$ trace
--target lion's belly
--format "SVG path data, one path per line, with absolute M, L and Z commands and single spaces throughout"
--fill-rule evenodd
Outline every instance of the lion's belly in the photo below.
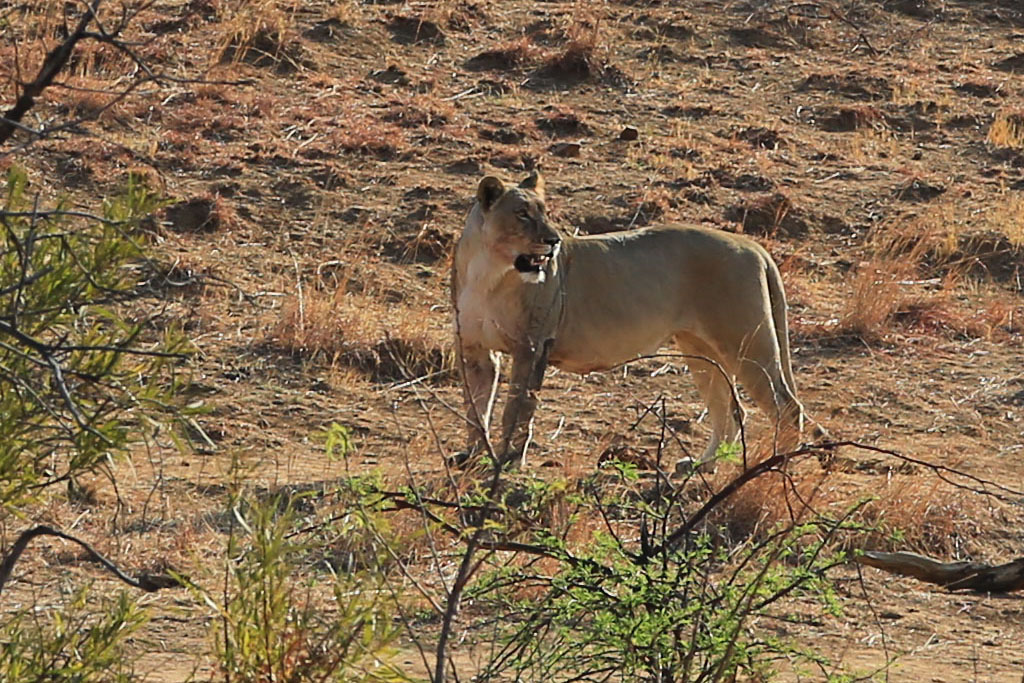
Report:
M 644 323 L 615 326 L 613 330 L 597 324 L 565 326 L 556 337 L 550 357 L 551 364 L 567 371 L 582 374 L 609 369 L 643 355 L 653 354 L 670 341 L 673 331 L 670 326 L 659 320 L 650 320 Z

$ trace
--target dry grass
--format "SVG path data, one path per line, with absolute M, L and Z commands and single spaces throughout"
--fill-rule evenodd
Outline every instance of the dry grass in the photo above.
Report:
M 806 460 L 789 466 L 785 472 L 770 472 L 750 482 L 709 517 L 708 522 L 726 542 L 738 542 L 747 539 L 761 539 L 781 527 L 814 521 L 823 517 L 836 519 L 845 518 L 849 528 L 861 530 L 856 533 L 836 536 L 835 545 L 860 549 L 911 550 L 947 557 L 962 554 L 965 539 L 979 536 L 986 518 L 978 497 L 900 462 L 857 462 L 857 470 L 871 471 L 870 475 L 820 468 L 814 460 Z M 710 483 L 717 491 L 737 474 L 734 468 L 721 468 Z M 872 476 L 870 486 L 865 486 L 864 476 Z
M 813 517 L 816 509 L 820 506 L 819 495 L 825 476 L 814 464 L 792 466 L 783 472 L 770 472 L 751 481 L 708 517 L 708 523 L 729 542 L 739 542 L 748 538 L 761 539 L 781 527 L 806 522 Z M 712 480 L 712 489 L 719 490 L 738 473 L 734 468 L 722 467 Z
M 986 138 L 987 142 L 998 147 L 1017 149 L 1024 149 L 1024 109 L 1017 108 L 1001 109 L 996 115 L 988 131 Z
M 221 37 L 218 42 L 219 62 L 226 63 L 243 61 L 258 66 L 274 66 L 283 71 L 298 71 L 302 58 L 302 49 L 295 26 L 294 14 L 302 5 L 292 0 L 237 0 L 226 4 L 219 13 Z
M 609 67 L 610 48 L 605 29 L 605 17 L 590 4 L 577 1 L 568 17 L 568 21 L 563 31 L 565 41 L 562 47 L 547 54 L 541 71 L 546 77 L 580 80 L 602 75 Z
M 500 70 L 522 68 L 535 62 L 542 55 L 542 50 L 535 44 L 530 36 L 524 35 L 489 50 L 484 51 L 467 60 L 467 67 L 475 69 L 491 69 Z
M 380 298 L 364 292 L 350 292 L 343 286 L 333 292 L 315 288 L 307 291 L 302 289 L 284 303 L 279 321 L 269 333 L 269 340 L 274 347 L 289 354 L 313 360 L 354 367 L 369 374 L 374 381 L 398 381 L 436 373 L 446 374 L 452 367 L 450 339 L 446 324 L 427 310 L 383 303 Z
M 355 107 L 350 105 L 343 114 L 333 119 L 331 129 L 327 130 L 329 142 L 334 143 L 344 151 L 369 155 L 384 160 L 392 159 L 409 146 L 405 130 L 395 122 L 385 120 L 362 107 Z
M 976 497 L 926 474 L 889 475 L 885 480 L 871 487 L 875 498 L 864 505 L 854 519 L 869 529 L 868 536 L 859 538 L 856 545 L 857 549 L 900 550 L 911 550 L 942 557 L 954 557 L 961 554 L 964 539 L 979 536 L 983 531 L 982 527 L 984 518 Z
M 1018 250 L 1024 250 L 1024 198 L 1017 192 L 1006 192 L 988 213 L 988 224 L 996 231 L 1006 237 L 1012 247 Z M 1024 135 L 1024 126 L 1020 130 Z
M 922 231 L 923 225 L 915 223 L 901 228 L 879 232 L 871 249 L 871 256 L 859 265 L 849 278 L 850 295 L 846 300 L 833 333 L 842 336 L 853 336 L 869 342 L 886 340 L 894 330 L 894 323 L 937 323 L 941 321 L 951 324 L 957 321 L 952 307 L 952 290 L 958 277 L 954 272 L 942 278 L 923 278 L 925 260 L 947 239 L 930 230 Z
M 430 93 L 423 94 L 417 93 L 396 98 L 388 102 L 388 109 L 382 118 L 389 123 L 394 123 L 403 128 L 431 128 L 436 129 L 444 127 L 451 122 L 457 116 L 457 110 L 451 102 L 442 100 Z

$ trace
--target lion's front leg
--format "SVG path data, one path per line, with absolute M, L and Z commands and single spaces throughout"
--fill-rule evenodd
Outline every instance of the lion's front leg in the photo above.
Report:
M 549 352 L 554 340 L 549 338 L 538 348 L 526 349 L 514 354 L 510 380 L 509 397 L 503 413 L 501 446 L 498 452 L 502 460 L 502 465 L 510 464 L 514 467 L 522 467 L 525 463 L 525 453 L 532 436 L 532 420 L 537 404 L 537 395 L 541 387 L 548 361 Z
M 480 347 L 470 347 L 462 350 L 457 360 L 457 365 L 463 373 L 463 394 L 468 430 L 466 450 L 455 456 L 456 464 L 463 465 L 474 456 L 489 451 L 487 446 L 490 422 L 496 395 L 500 354 Z

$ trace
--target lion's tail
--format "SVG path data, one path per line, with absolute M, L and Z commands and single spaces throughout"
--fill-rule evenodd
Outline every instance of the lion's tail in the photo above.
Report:
M 793 375 L 789 341 L 786 299 L 780 273 L 777 266 L 769 256 L 766 260 L 766 272 L 772 316 L 780 352 L 780 359 L 784 379 L 791 393 L 796 397 L 796 387 Z

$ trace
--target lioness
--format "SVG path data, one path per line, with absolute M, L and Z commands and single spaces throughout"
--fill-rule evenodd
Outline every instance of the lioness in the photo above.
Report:
M 523 465 L 539 390 L 547 363 L 580 374 L 607 369 L 653 351 L 672 339 L 683 353 L 693 355 L 686 360 L 707 407 L 713 434 L 698 466 L 712 461 L 721 442 L 737 440 L 743 415 L 729 379 L 737 377 L 762 410 L 770 414 L 789 441 L 803 429 L 804 411 L 795 394 L 787 332 L 787 307 L 778 268 L 764 248 L 745 236 L 696 227 L 667 226 L 581 237 L 562 235 L 546 219 L 544 180 L 535 172 L 516 186 L 507 187 L 493 175 L 483 178 L 455 251 L 451 280 L 460 368 L 463 374 L 470 435 L 468 452 L 459 455 L 460 463 L 485 445 L 495 399 L 500 352 L 513 356 L 509 396 L 503 415 L 501 439 L 493 452 L 505 463 Z

